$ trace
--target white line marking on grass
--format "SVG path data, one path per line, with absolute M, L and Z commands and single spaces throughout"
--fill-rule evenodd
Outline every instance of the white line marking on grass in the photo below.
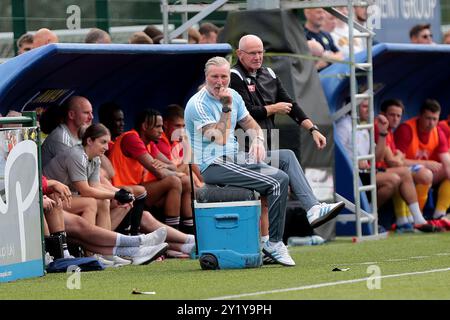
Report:
M 397 262 L 406 261 L 412 259 L 422 259 L 431 258 L 432 256 L 411 256 L 413 257 L 401 258 L 392 258 L 384 260 L 382 260 L 379 262 L 368 262 L 348 263 L 343 263 L 335 264 L 333 265 L 340 266 L 359 265 L 368 265 L 377 264 L 385 262 Z M 446 256 L 450 255 L 450 253 L 436 253 L 432 255 L 434 256 Z
M 409 260 L 406 258 L 402 259 L 388 259 L 385 261 L 392 262 L 396 262 Z
M 324 283 L 316 284 L 290 288 L 262 291 L 251 293 L 246 293 L 242 294 L 232 295 L 210 298 L 207 300 L 222 300 L 246 297 L 277 293 L 281 293 L 285 292 L 306 290 L 339 285 L 346 284 L 361 282 L 367 281 L 369 279 L 373 280 L 377 278 L 381 279 L 384 278 L 393 278 L 407 276 L 423 274 L 441 272 L 445 272 L 450 271 L 450 266 L 449 268 L 428 270 L 424 271 L 412 272 L 397 274 L 388 275 L 377 277 L 368 277 L 356 279 Z

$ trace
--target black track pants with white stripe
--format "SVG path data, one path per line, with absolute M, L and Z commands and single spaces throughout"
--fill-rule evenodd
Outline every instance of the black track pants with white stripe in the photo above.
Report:
M 275 242 L 281 241 L 283 236 L 285 221 L 286 204 L 288 194 L 289 178 L 287 174 L 280 170 L 263 163 L 255 164 L 238 164 L 218 158 L 202 173 L 205 183 L 210 184 L 227 185 L 241 187 L 254 190 L 263 195 L 267 196 L 269 211 L 269 231 L 270 241 Z

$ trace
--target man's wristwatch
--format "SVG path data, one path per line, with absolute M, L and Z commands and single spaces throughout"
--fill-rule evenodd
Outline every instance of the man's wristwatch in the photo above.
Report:
M 223 113 L 227 113 L 231 111 L 231 108 L 228 106 L 226 105 L 222 107 L 222 111 Z
M 310 129 L 309 127 L 309 132 L 312 134 L 314 130 L 320 131 L 318 127 L 316 126 L 318 125 L 313 125 Z

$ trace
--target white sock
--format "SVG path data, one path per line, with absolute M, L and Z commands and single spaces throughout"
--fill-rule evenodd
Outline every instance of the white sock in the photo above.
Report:
M 410 213 L 407 217 L 409 223 L 413 224 L 414 222 L 414 218 Z
M 407 217 L 398 217 L 396 220 L 396 222 L 397 226 L 402 225 L 409 223 L 409 221 Z
M 185 242 L 185 244 L 189 244 L 194 243 L 195 245 L 195 236 L 191 234 L 187 234 L 187 238 Z
M 141 243 L 141 237 L 139 236 L 128 236 L 118 233 L 117 232 L 116 245 L 118 247 L 138 247 Z
M 64 258 L 73 258 L 73 256 L 71 256 L 69 251 L 66 249 L 63 250 Z
M 408 206 L 414 218 L 414 223 L 417 224 L 426 224 L 427 222 L 423 217 L 422 213 L 420 210 L 420 208 L 418 202 L 414 202 L 416 203 L 409 204 Z
M 267 236 L 261 236 L 261 243 L 265 243 L 265 242 L 269 241 L 269 235 L 265 235 Z
M 193 243 L 186 243 L 181 246 L 181 252 L 189 254 L 191 253 L 195 246 L 195 242 Z
M 446 212 L 442 211 L 436 210 L 433 215 L 433 219 L 439 219 L 440 217 L 444 217 L 446 214 Z

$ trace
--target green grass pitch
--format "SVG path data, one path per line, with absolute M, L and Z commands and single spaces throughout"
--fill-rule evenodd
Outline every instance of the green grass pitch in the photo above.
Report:
M 450 232 L 445 233 L 397 235 L 392 233 L 387 239 L 354 243 L 347 238 L 340 238 L 325 245 L 289 248 L 297 264 L 294 268 L 275 265 L 249 269 L 203 271 L 197 260 L 184 260 L 168 259 L 162 262 L 154 262 L 146 266 L 129 266 L 96 272 L 84 272 L 80 274 L 80 289 L 67 289 L 67 282 L 69 275 L 64 273 L 50 274 L 40 278 L 19 280 L 14 282 L 0 284 L 0 300 L 17 299 L 47 299 L 51 300 L 68 299 L 118 299 L 148 300 L 222 299 L 295 300 L 326 299 L 351 300 L 394 299 L 407 300 L 414 299 L 435 300 L 450 299 Z M 148 292 L 154 291 L 155 295 L 135 295 L 131 293 L 134 288 Z M 347 271 L 331 271 L 335 268 L 348 269 Z

